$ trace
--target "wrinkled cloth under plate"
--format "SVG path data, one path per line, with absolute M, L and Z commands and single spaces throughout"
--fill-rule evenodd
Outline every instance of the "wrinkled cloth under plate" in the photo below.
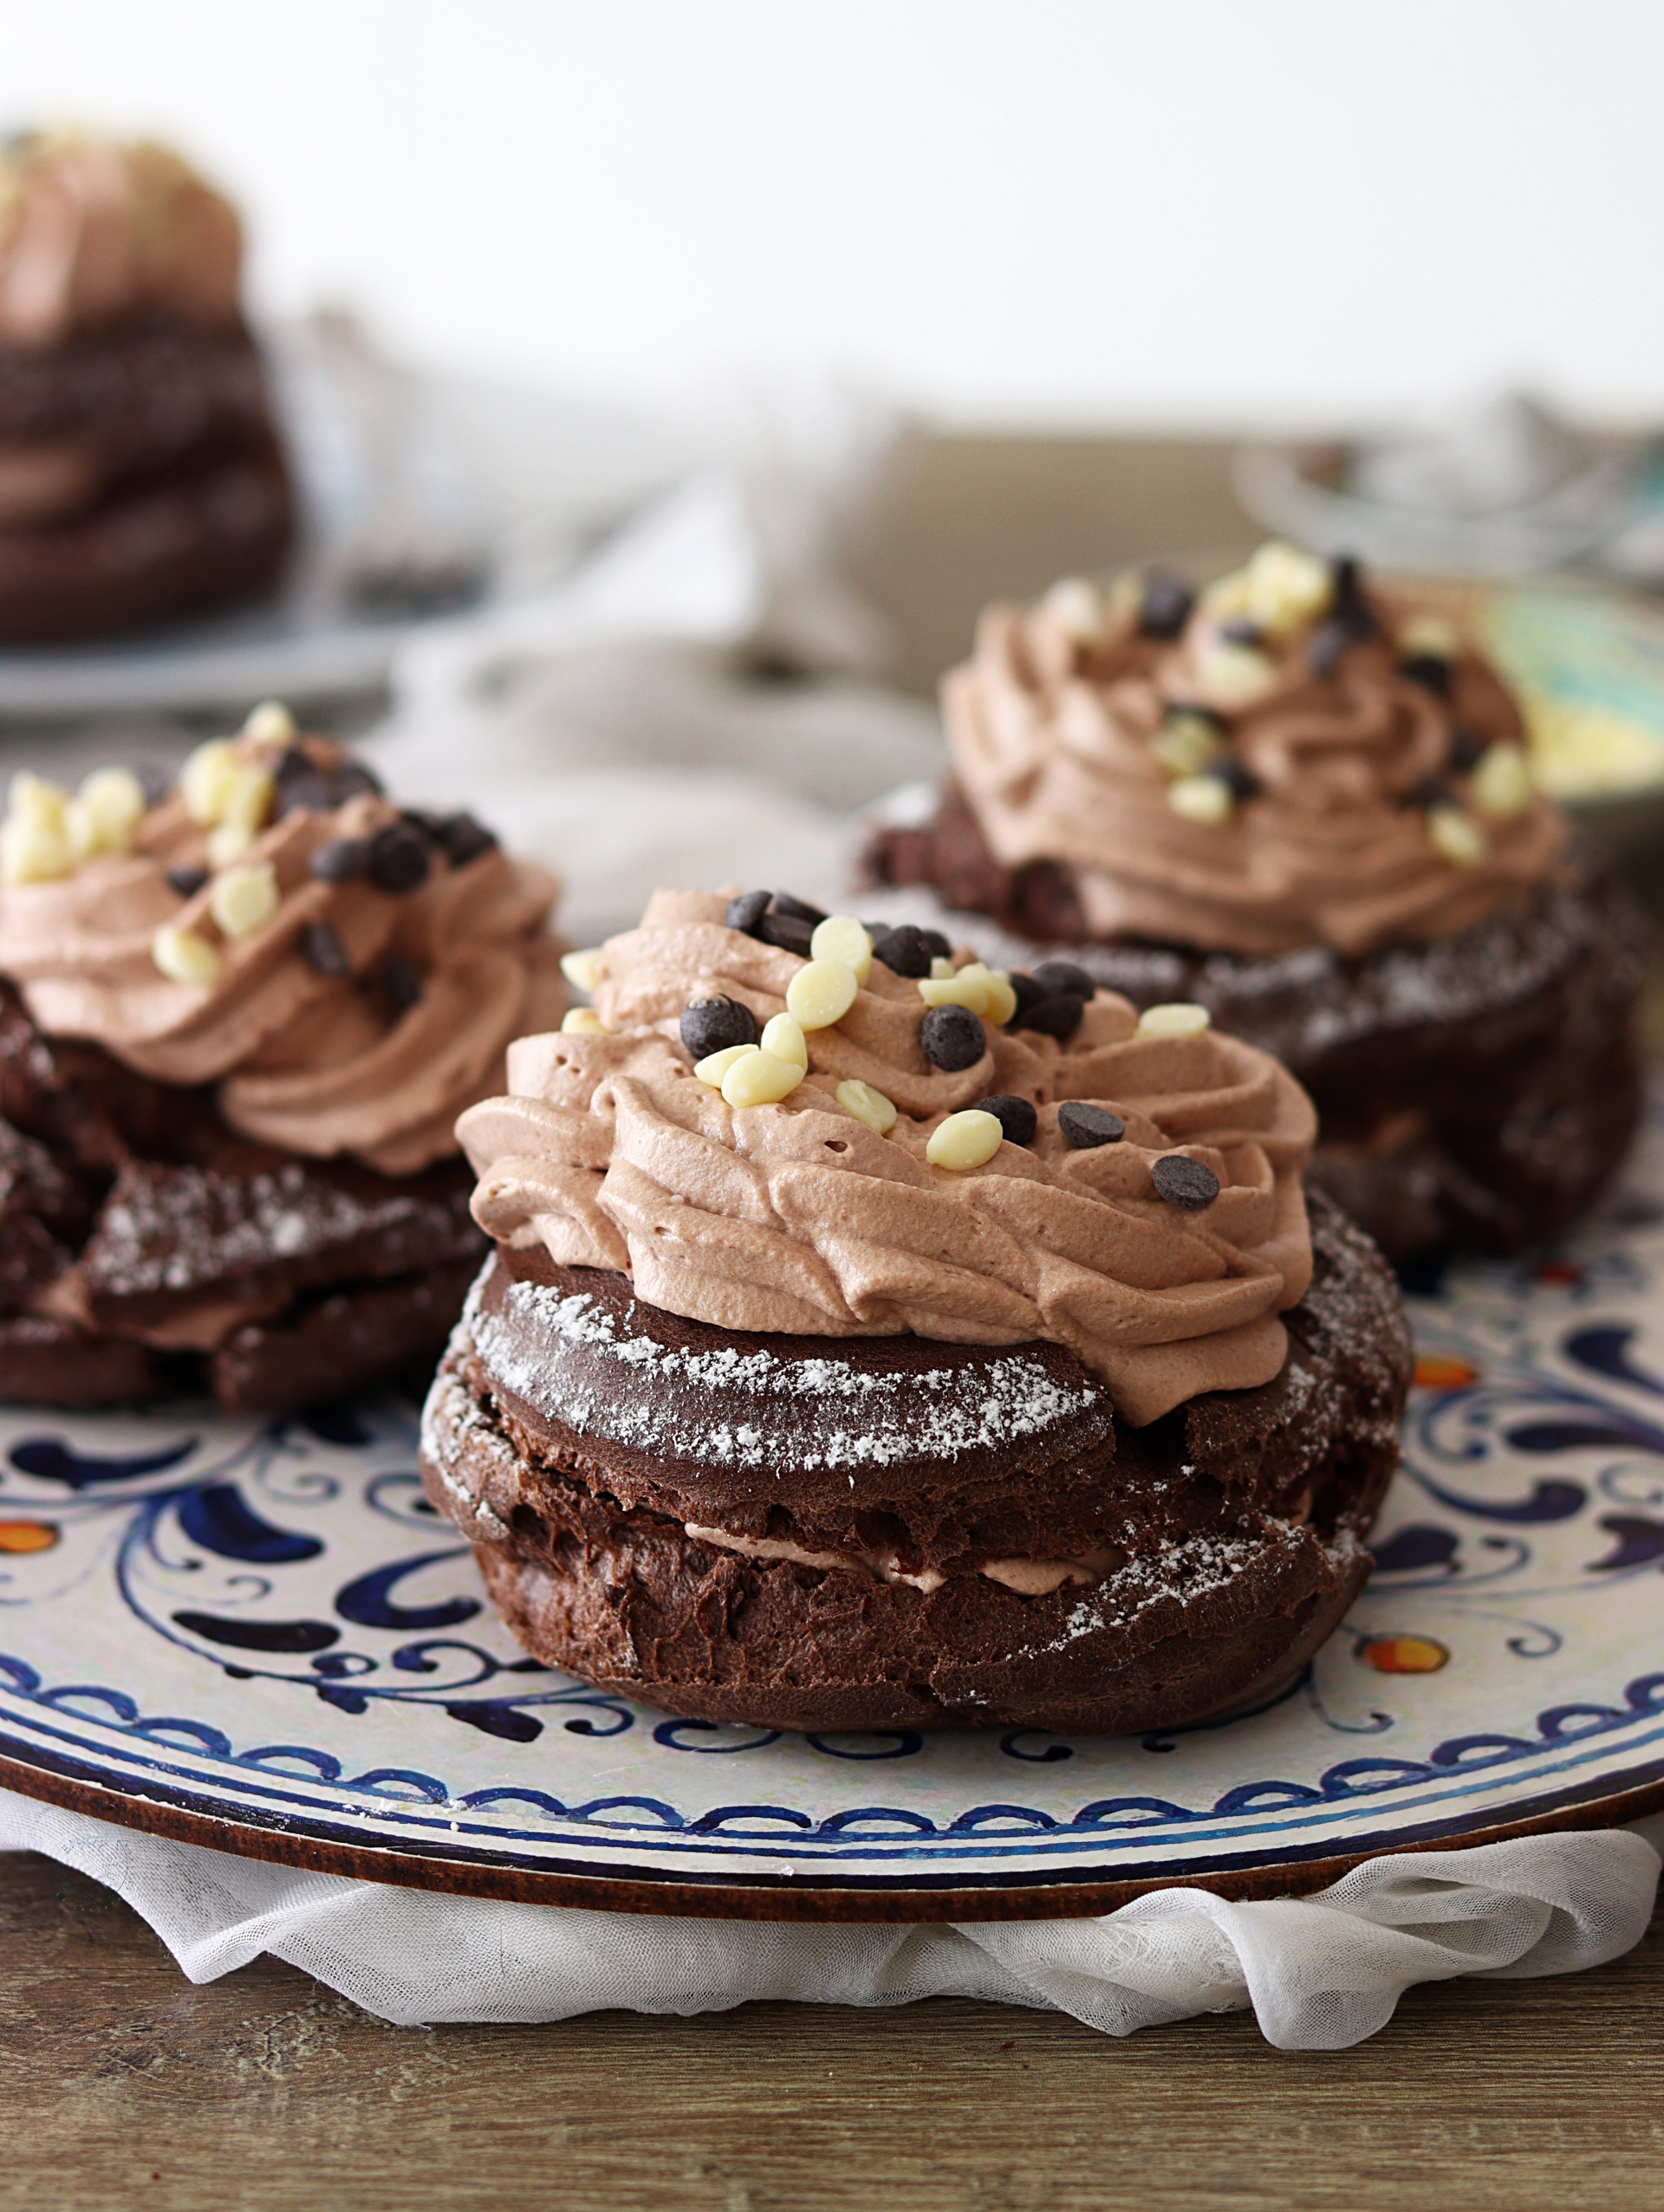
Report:
M 1264 2036 L 1279 2048 L 1341 2049 L 1381 2028 L 1407 1987 L 1469 1974 L 1519 1979 L 1575 1972 L 1613 1960 L 1640 1941 L 1651 1916 L 1664 1844 L 1664 1816 L 1625 1830 L 1539 1837 L 1463 1850 L 1374 1858 L 1312 1898 L 1234 1904 L 1193 1889 L 1158 1891 L 1099 1919 L 909 1926 L 821 1926 L 638 1916 L 456 1897 L 279 1866 L 152 1837 L 0 1791 L 0 1848 L 39 1851 L 111 1887 L 148 1922 L 193 1982 L 211 1981 L 269 1951 L 393 2024 L 547 2021 L 608 2008 L 687 2015 L 757 2000 L 888 2006 L 943 1995 L 1059 2010 L 1113 2035 L 1207 2012 L 1253 2010 Z

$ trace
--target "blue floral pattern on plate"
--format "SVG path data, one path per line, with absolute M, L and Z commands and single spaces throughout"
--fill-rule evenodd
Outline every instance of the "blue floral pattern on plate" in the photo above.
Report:
M 1420 1362 L 1400 1473 L 1375 1538 L 1378 1572 L 1347 1621 L 1290 1693 L 1232 1723 L 1139 1739 L 1061 1739 L 1036 1731 L 816 1736 L 667 1717 L 547 1670 L 516 1647 L 485 1602 L 466 1548 L 422 1495 L 410 1411 L 377 1404 L 265 1424 L 190 1408 L 96 1417 L 0 1415 L 0 1756 L 101 1788 L 123 1818 L 165 1804 L 257 1829 L 471 1865 L 693 1883 L 995 1887 L 1161 1878 L 1344 1855 L 1485 1828 L 1664 1783 L 1664 1130 L 1654 1126 L 1601 1219 L 1547 1258 L 1465 1265 L 1413 1307 Z

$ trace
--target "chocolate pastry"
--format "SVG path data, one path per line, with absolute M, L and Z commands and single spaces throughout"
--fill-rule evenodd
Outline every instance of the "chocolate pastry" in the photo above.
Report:
M 241 236 L 235 211 L 177 159 L 159 147 L 62 134 L 14 140 L 0 159 L 0 640 L 32 643 L 107 634 L 260 594 L 276 581 L 294 531 L 289 472 L 272 425 L 261 361 L 239 308 Z
M 1311 1171 L 1400 1262 L 1453 1245 L 1506 1252 L 1557 1236 L 1587 1206 L 1614 1171 L 1639 1114 L 1642 1069 L 1638 1020 L 1647 934 L 1611 866 L 1571 841 L 1556 809 L 1531 789 L 1519 711 L 1492 669 L 1449 624 L 1366 587 L 1354 563 L 1323 564 L 1271 546 L 1175 614 L 1166 596 L 1146 619 L 1153 583 L 1105 601 L 1082 583 L 1058 587 L 1037 609 L 991 609 L 972 662 L 949 677 L 943 691 L 956 775 L 927 821 L 874 830 L 864 861 L 871 882 L 927 893 L 920 911 L 976 932 L 1015 981 L 1063 950 L 1098 983 L 1141 1005 L 1183 998 L 1284 1061 L 1314 1097 L 1322 1123 Z
M 473 1210 L 497 1240 L 427 1401 L 422 1457 L 430 1498 L 475 1543 L 488 1589 L 514 1633 L 544 1661 L 678 1713 L 785 1728 L 1025 1725 L 1080 1732 L 1177 1726 L 1264 1702 L 1286 1687 L 1343 1613 L 1369 1571 L 1364 1537 L 1394 1469 L 1411 1352 L 1396 1288 L 1381 1255 L 1328 1198 L 1301 1190 L 1315 1117 L 1291 1078 L 1186 1004 L 1147 1013 L 1097 990 L 1067 1040 L 1031 1027 L 1006 978 L 963 956 L 925 978 L 896 972 L 850 917 L 822 918 L 805 960 L 725 898 L 659 892 L 639 929 L 586 956 L 597 1026 L 511 1047 L 509 1095 L 469 1109 L 458 1128 L 478 1179 Z M 695 1061 L 679 1032 L 686 1008 L 719 997 L 749 1010 L 759 1035 Z M 933 1062 L 920 1039 L 933 1005 L 960 1007 L 982 1026 L 984 1053 L 969 1067 Z
M 1291 1362 L 1258 1390 L 1204 1394 L 1144 1430 L 1125 1428 L 1076 1356 L 1044 1342 L 994 1350 L 892 1336 L 846 1342 L 720 1331 L 637 1303 L 621 1275 L 555 1267 L 543 1253 L 498 1252 L 442 1369 L 426 1417 L 425 1469 L 430 1496 L 475 1541 L 488 1590 L 517 1638 L 540 1659 L 607 1688 L 690 1716 L 818 1729 L 999 1725 L 1115 1734 L 1179 1726 L 1266 1702 L 1288 1685 L 1352 1604 L 1371 1565 L 1363 1541 L 1393 1471 L 1410 1354 L 1401 1309 L 1380 1255 L 1331 1203 L 1314 1196 L 1312 1284 L 1287 1316 Z M 750 1429 L 767 1457 L 722 1456 L 718 1440 Z
M 452 1128 L 458 1111 L 501 1082 L 505 1043 L 518 1028 L 559 1019 L 567 1004 L 545 919 L 555 885 L 537 870 L 510 862 L 471 817 L 400 815 L 367 769 L 330 740 L 297 736 L 286 713 L 267 707 L 237 741 L 211 741 L 187 761 L 177 790 L 151 796 L 127 769 L 100 770 L 73 796 L 33 777 L 18 778 L 0 835 L 0 1398 L 92 1406 L 205 1387 L 231 1410 L 277 1409 L 430 1371 L 484 1249 Z M 343 847 L 375 851 L 419 849 L 394 869 L 342 869 Z

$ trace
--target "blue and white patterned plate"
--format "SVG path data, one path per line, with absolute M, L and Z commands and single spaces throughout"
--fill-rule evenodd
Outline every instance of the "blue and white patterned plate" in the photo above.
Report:
M 545 1670 L 520 1652 L 488 1609 L 468 1553 L 425 1501 L 416 1473 L 414 1417 L 384 1405 L 268 1425 L 178 1408 L 121 1417 L 6 1414 L 0 1435 L 0 1781 L 123 1820 L 241 1850 L 439 1886 L 589 1901 L 776 1914 L 908 1912 L 1082 1910 L 1091 1889 L 1193 1877 L 1257 1888 L 1310 1885 L 1319 1866 L 1423 1839 L 1471 1837 L 1531 1820 L 1628 1818 L 1664 1797 L 1664 1132 L 1653 1129 L 1600 1221 L 1547 1262 L 1467 1265 L 1414 1308 L 1421 1365 L 1405 1430 L 1405 1462 L 1376 1535 L 1377 1574 L 1304 1679 L 1270 1709 L 1225 1725 L 1140 1739 L 1059 1739 L 1037 1731 L 811 1736 L 669 1718 Z

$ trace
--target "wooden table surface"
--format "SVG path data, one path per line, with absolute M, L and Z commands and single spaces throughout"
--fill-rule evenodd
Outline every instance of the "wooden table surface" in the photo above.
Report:
M 819 2207 L 946 2212 L 1099 2212 L 1213 2205 L 1392 2212 L 1645 2212 L 1664 2204 L 1664 1915 L 1638 1950 L 1601 1971 L 1561 1982 L 1457 1984 L 1412 1991 L 1381 2035 L 1343 2053 L 1279 2053 L 1244 2015 L 1212 2017 L 1110 2040 L 1059 2016 L 941 1999 L 891 2012 L 764 2004 L 683 2021 L 609 2013 L 543 2027 L 388 2028 L 289 1967 L 265 1960 L 202 1988 L 188 1985 L 147 1928 L 111 1894 L 43 1859 L 0 1857 L 0 2088 L 10 2147 L 0 2162 L 0 2205 L 37 2212 L 150 2205 L 185 2212 L 819 2212 Z
M 142 1923 L 110 1894 L 46 1861 L 0 1856 L 0 2078 L 11 2149 L 0 2162 L 0 2208 L 179 2207 L 179 2212 L 480 2208 L 738 2212 L 903 2206 L 910 2212 L 1118 2212 L 1118 2208 L 1221 2204 L 1391 2212 L 1664 2212 L 1664 1915 L 1636 1952 L 1598 1973 L 1552 1982 L 1462 1983 L 1412 1992 L 1382 2034 L 1345 2053 L 1278 2053 L 1245 2016 L 1207 2018 L 1114 2041 L 1057 2016 L 942 2000 L 893 2012 L 763 2005 L 686 2021 L 607 2014 L 549 2027 L 393 2030 L 285 1966 L 269 1961 L 193 1989 Z M 1254 535 L 1231 494 L 1227 448 L 1213 441 L 922 438 L 904 453 L 855 563 L 895 626 L 897 674 L 922 691 L 965 646 L 982 601 L 1144 554 L 1238 543 Z

